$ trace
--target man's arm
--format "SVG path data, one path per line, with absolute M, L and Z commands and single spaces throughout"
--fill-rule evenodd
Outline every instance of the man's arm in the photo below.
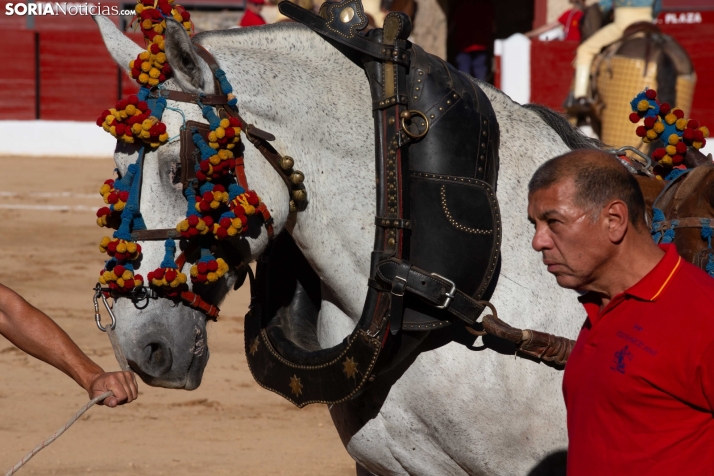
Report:
M 136 379 L 133 372 L 115 372 L 107 373 L 84 354 L 65 332 L 48 316 L 33 306 L 12 290 L 0 284 L 0 333 L 17 347 L 31 355 L 57 368 L 69 376 L 88 392 L 90 399 L 110 390 L 115 394 L 102 403 L 110 407 L 133 401 L 138 395 Z

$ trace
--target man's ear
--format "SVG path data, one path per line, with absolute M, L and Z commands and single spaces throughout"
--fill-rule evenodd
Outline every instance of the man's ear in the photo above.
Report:
M 207 63 L 198 56 L 187 33 L 181 24 L 171 19 L 166 19 L 165 53 L 173 71 L 175 79 L 183 91 L 191 93 L 200 93 L 209 94 L 213 93 L 213 75 Z
M 629 211 L 626 204 L 621 200 L 617 199 L 610 202 L 603 210 L 607 213 L 609 238 L 612 243 L 617 243 L 621 242 L 625 235 L 630 224 L 629 219 Z

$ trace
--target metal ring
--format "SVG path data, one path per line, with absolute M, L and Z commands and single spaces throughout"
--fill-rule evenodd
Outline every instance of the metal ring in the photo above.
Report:
M 402 117 L 401 120 L 401 127 L 406 135 L 413 139 L 419 139 L 424 137 L 428 133 L 429 129 L 429 122 L 427 116 L 423 112 L 416 110 L 410 110 L 409 113 L 412 114 L 417 115 L 423 118 L 426 126 L 424 131 L 419 134 L 412 134 L 407 127 L 405 123 L 406 118 Z

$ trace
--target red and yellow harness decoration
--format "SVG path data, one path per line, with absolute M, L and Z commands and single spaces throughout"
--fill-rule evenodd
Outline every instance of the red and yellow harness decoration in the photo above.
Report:
M 100 283 L 117 292 L 129 293 L 145 284 L 141 275 L 134 275 L 133 261 L 141 255 L 141 246 L 132 239 L 132 232 L 147 229 L 139 211 L 140 178 L 145 145 L 155 149 L 169 140 L 166 126 L 161 120 L 167 101 L 161 94 L 152 94 L 173 72 L 166 58 L 164 35 L 167 17 L 179 21 L 190 35 L 193 31 L 189 13 L 171 0 L 138 0 L 135 9 L 139 26 L 145 38 L 146 49 L 129 63 L 130 76 L 141 86 L 139 93 L 121 100 L 112 108 L 103 111 L 96 123 L 120 141 L 142 145 L 136 164 L 130 165 L 126 175 L 116 180 L 106 180 L 99 190 L 106 205 L 97 211 L 97 225 L 117 230 L 112 237 L 103 237 L 99 249 L 111 257 L 100 274 Z M 191 136 L 202 155 L 195 169 L 196 180 L 184 191 L 188 204 L 186 218 L 175 227 L 190 249 L 201 248 L 201 258 L 190 268 L 191 281 L 196 284 L 211 284 L 223 277 L 230 267 L 224 260 L 213 256 L 215 241 L 237 236 L 248 229 L 248 217 L 259 213 L 270 227 L 269 212 L 256 193 L 248 189 L 243 168 L 243 157 L 236 157 L 233 152 L 240 140 L 241 122 L 229 112 L 238 103 L 224 72 L 219 67 L 214 74 L 227 98 L 226 110 L 228 117 L 219 118 L 212 107 L 201 104 L 199 95 L 197 102 L 211 129 L 205 139 L 195 130 Z M 219 310 L 188 289 L 187 277 L 181 270 L 187 257 L 183 253 L 175 260 L 176 243 L 171 238 L 165 241 L 165 256 L 160 266 L 148 274 L 147 283 L 166 297 L 178 299 L 214 318 Z
M 681 109 L 673 108 L 667 103 L 660 103 L 657 99 L 657 92 L 652 89 L 647 89 L 637 95 L 631 102 L 632 112 L 629 117 L 630 121 L 636 124 L 642 120 L 643 124 L 637 127 L 636 133 L 646 144 L 661 139 L 665 147 L 659 147 L 652 152 L 652 157 L 657 163 L 655 172 L 658 178 L 663 178 L 674 168 L 685 168 L 682 163 L 689 147 L 699 151 L 706 143 L 706 138 L 709 134 L 708 128 L 701 125 L 697 120 L 684 118 L 684 113 Z

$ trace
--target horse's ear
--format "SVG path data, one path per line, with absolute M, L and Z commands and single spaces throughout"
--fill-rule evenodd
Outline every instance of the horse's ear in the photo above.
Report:
M 135 43 L 125 35 L 115 26 L 114 22 L 106 17 L 97 15 L 93 17 L 98 26 L 105 45 L 110 54 L 116 63 L 122 68 L 129 72 L 129 65 L 130 61 L 136 59 L 137 55 L 143 51 L 141 47 Z
M 183 91 L 193 93 L 203 93 L 208 94 L 212 92 L 206 89 L 212 84 L 213 75 L 207 63 L 197 55 L 190 39 L 184 27 L 173 19 L 166 19 L 165 52 L 174 74 L 175 79 Z

